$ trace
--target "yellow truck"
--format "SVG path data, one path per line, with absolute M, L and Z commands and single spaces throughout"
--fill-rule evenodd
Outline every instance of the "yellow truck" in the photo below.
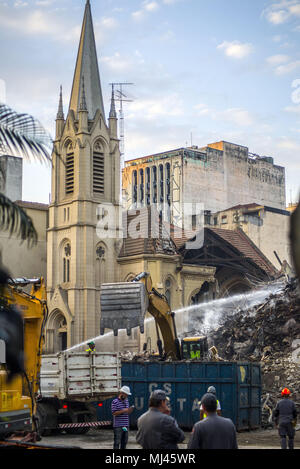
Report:
M 44 280 L 40 279 L 21 279 L 5 281 L 0 292 L 0 448 L 15 446 L 50 449 L 58 447 L 51 445 L 36 444 L 43 435 L 53 430 L 62 430 L 68 433 L 81 434 L 93 427 L 101 427 L 111 424 L 106 421 L 97 421 L 95 404 L 101 405 L 102 401 L 116 395 L 121 386 L 121 362 L 119 354 L 106 352 L 96 353 L 62 352 L 57 354 L 41 356 L 44 342 L 44 331 L 48 314 L 46 299 L 46 290 Z M 30 293 L 24 290 L 31 287 Z M 0 290 L 2 284 L 0 275 Z
M 39 379 L 44 328 L 47 320 L 47 313 L 46 292 L 44 279 L 29 279 L 10 280 L 5 284 L 1 285 L 0 302 L 0 445 L 9 439 L 34 442 L 39 439 L 37 422 L 34 416 L 36 412 L 36 397 L 39 390 Z M 30 293 L 25 290 L 29 285 Z

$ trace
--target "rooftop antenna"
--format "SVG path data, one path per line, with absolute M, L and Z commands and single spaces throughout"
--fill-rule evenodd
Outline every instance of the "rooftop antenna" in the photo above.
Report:
M 134 85 L 134 83 L 123 82 L 121 83 L 110 83 L 114 97 L 115 102 L 120 102 L 119 117 L 120 122 L 119 129 L 120 144 L 121 162 L 121 171 L 125 165 L 125 134 L 124 115 L 123 102 L 132 102 L 133 100 L 127 97 L 123 90 L 123 86 Z M 115 87 L 119 87 L 116 90 Z

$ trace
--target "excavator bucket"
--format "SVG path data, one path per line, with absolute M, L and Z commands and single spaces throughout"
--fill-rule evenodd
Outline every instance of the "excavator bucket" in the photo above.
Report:
M 102 284 L 100 294 L 101 313 L 100 328 L 100 335 L 104 334 L 105 329 L 112 329 L 116 337 L 118 334 L 118 330 L 125 329 L 127 330 L 127 336 L 131 335 L 131 328 L 140 327 L 141 334 L 144 332 L 144 320 L 148 307 L 148 297 L 144 283 L 138 282 L 125 282 L 123 283 L 116 283 Z

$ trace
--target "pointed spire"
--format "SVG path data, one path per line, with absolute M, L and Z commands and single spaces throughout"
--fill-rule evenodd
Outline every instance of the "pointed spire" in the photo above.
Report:
M 95 39 L 90 2 L 87 0 L 85 10 L 80 40 L 75 71 L 74 76 L 69 109 L 74 111 L 76 118 L 80 107 L 82 84 L 82 78 L 84 75 L 85 87 L 85 92 L 86 106 L 88 113 L 89 119 L 93 119 L 98 108 L 105 120 L 105 116 L 100 78 Z
M 89 111 L 87 110 L 86 97 L 85 92 L 84 77 L 82 77 L 82 83 L 81 98 L 80 102 L 79 111 Z
M 62 86 L 60 86 L 60 92 L 59 105 L 57 115 L 57 120 L 64 120 L 63 104 L 62 91 Z
M 112 84 L 112 90 L 111 107 L 109 117 L 110 118 L 117 118 L 116 110 L 115 105 L 114 92 L 114 88 Z

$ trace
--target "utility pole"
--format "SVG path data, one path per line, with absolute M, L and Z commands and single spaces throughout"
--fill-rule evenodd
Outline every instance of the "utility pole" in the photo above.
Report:
M 110 83 L 115 102 L 120 102 L 119 117 L 119 122 L 120 120 L 119 127 L 120 146 L 121 160 L 121 172 L 125 165 L 125 134 L 124 115 L 123 102 L 132 102 L 133 100 L 127 97 L 123 90 L 123 86 L 134 85 L 134 83 L 122 82 L 124 83 Z M 119 87 L 116 90 L 115 87 Z

